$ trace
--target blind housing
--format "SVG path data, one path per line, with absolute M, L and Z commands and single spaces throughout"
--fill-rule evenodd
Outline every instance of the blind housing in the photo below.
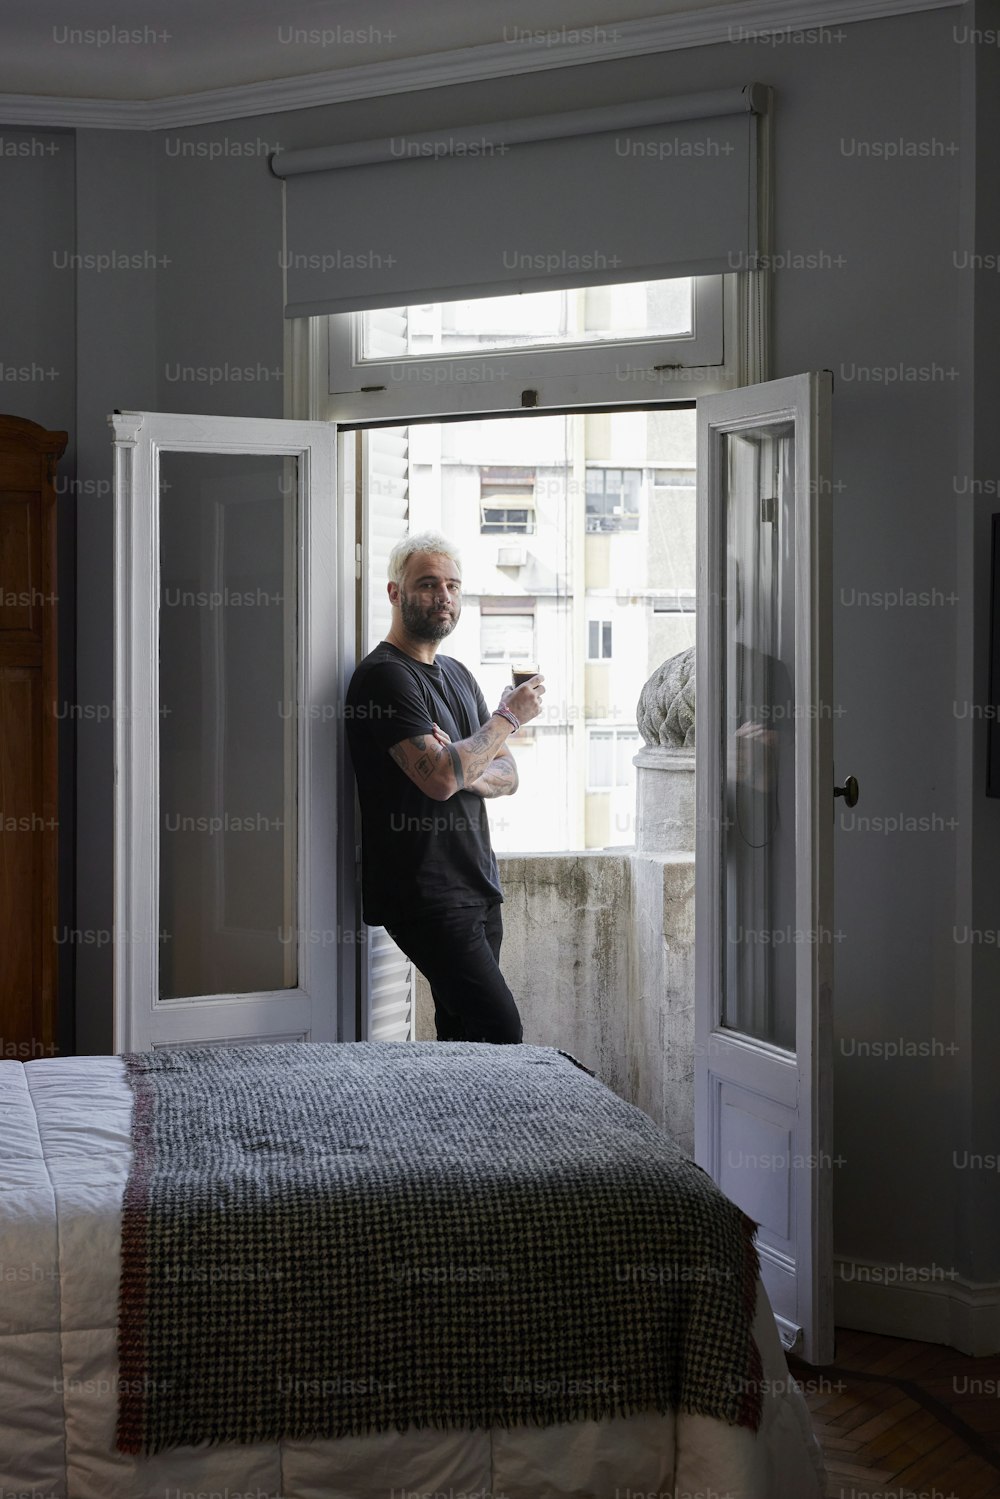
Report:
M 305 316 L 543 290 L 722 273 L 754 268 L 759 250 L 758 133 L 769 90 L 753 83 L 740 90 L 679 98 L 646 100 L 596 109 L 275 155 L 271 169 L 286 180 L 286 317 Z

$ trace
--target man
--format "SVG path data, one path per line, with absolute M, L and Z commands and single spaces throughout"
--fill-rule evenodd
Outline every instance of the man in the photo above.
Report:
M 457 550 L 438 532 L 426 532 L 404 538 L 390 554 L 388 591 L 393 621 L 387 637 L 356 667 L 347 696 L 347 733 L 361 803 L 363 916 L 368 925 L 382 925 L 429 981 L 434 999 L 437 1039 L 517 1043 L 523 1036 L 518 1008 L 499 968 L 502 896 L 484 799 L 513 794 L 519 785 L 516 764 L 505 743 L 510 734 L 542 712 L 543 676 L 537 675 L 516 690 L 508 689 L 492 714 L 471 672 L 455 658 L 436 655 L 441 642 L 454 630 L 461 613 L 461 568 Z

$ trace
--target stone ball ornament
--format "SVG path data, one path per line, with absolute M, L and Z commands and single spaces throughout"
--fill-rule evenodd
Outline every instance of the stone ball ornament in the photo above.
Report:
M 695 744 L 695 647 L 690 647 L 662 663 L 646 682 L 639 696 L 637 707 L 637 726 L 647 746 L 676 749 L 692 749 Z

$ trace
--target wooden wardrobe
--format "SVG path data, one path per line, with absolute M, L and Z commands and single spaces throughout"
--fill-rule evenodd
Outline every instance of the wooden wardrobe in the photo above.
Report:
M 0 414 L 0 1060 L 26 1060 L 55 1054 L 59 941 L 57 740 L 58 736 L 56 516 L 55 471 L 67 442 L 67 433 L 49 431 L 29 420 Z

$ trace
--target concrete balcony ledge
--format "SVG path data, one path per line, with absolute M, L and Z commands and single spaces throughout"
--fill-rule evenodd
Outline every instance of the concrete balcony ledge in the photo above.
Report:
M 610 848 L 577 852 L 497 855 L 505 901 L 501 965 L 523 1017 L 525 1041 L 564 1048 L 594 1070 L 609 1087 L 645 1111 L 690 1151 L 693 1135 L 694 854 L 689 852 L 659 853 Z M 417 981 L 417 1038 L 434 1036 L 433 1008 L 427 984 Z

